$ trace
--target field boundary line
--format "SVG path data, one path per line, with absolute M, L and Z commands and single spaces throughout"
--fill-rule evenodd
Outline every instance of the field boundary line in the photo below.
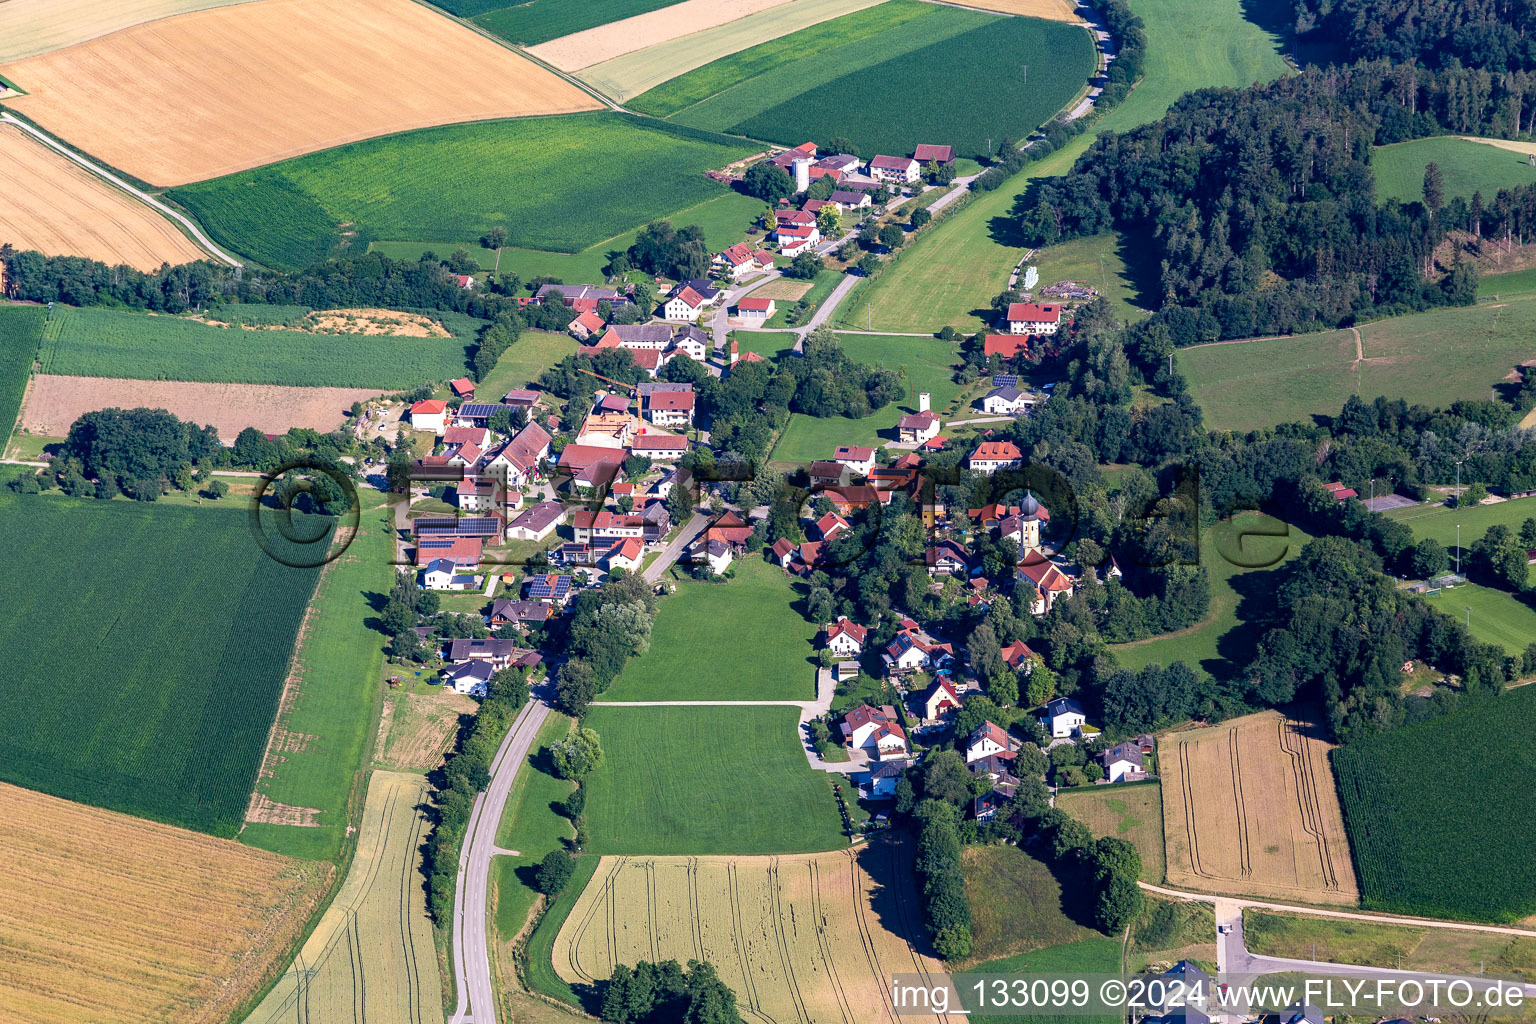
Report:
M 28 123 L 14 116 L 8 111 L 0 110 L 0 123 L 14 125 L 76 164 L 84 168 L 123 192 L 144 203 L 179 224 L 204 248 L 222 262 L 233 268 L 243 268 L 242 263 L 222 250 L 188 217 L 57 142 Z
M 1138 880 L 1137 885 L 1143 890 L 1172 898 L 1214 903 L 1219 899 L 1234 903 L 1240 907 L 1286 912 L 1304 916 L 1329 917 L 1408 927 L 1421 927 L 1480 932 L 1531 938 L 1536 938 L 1536 931 L 1503 926 L 1468 922 L 1329 909 L 1309 906 L 1277 903 L 1253 898 L 1178 890 Z

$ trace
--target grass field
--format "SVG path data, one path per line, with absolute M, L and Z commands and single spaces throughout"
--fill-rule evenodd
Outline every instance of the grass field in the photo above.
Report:
M 875 306 L 874 330 L 930 332 L 947 325 L 970 332 L 984 326 L 975 310 L 987 310 L 990 300 L 1005 288 L 1009 273 L 1025 250 L 1007 228 L 1008 211 L 1032 179 L 1066 173 L 1100 130 L 1124 131 L 1160 117 L 1174 100 L 1189 90 L 1210 86 L 1241 86 L 1286 75 L 1282 40 L 1289 36 L 1290 5 L 1281 0 L 1218 0 L 1138 0 L 1135 13 L 1143 19 L 1148 40 L 1145 79 L 1126 100 L 1090 130 L 1004 187 L 980 196 L 916 240 L 906 255 L 872 282 L 862 285 L 850 295 L 837 322 L 842 326 L 863 325 L 866 302 Z M 1247 19 L 1244 11 L 1252 11 L 1268 28 Z
M 1188 379 L 1192 393 L 1205 411 L 1207 424 L 1217 429 L 1245 430 L 1324 415 L 1337 415 L 1350 393 L 1370 400 L 1380 395 L 1443 408 L 1460 399 L 1488 400 L 1496 384 L 1531 356 L 1529 339 L 1536 326 L 1536 294 L 1513 294 L 1493 303 L 1439 310 L 1378 321 L 1359 327 L 1364 361 L 1356 361 L 1354 334 L 1348 330 L 1237 344 L 1220 344 L 1180 350 L 1175 360 Z
M 451 339 L 314 334 L 285 330 L 242 331 L 175 317 L 119 310 L 57 306 L 45 331 L 41 363 L 43 373 L 72 376 L 325 387 L 408 389 L 429 381 L 445 381 L 463 375 L 481 321 L 457 314 L 437 314 L 457 335 Z
M 384 637 L 368 624 L 377 613 L 375 602 L 392 584 L 393 539 L 387 509 L 363 511 L 352 546 L 325 567 L 304 621 L 293 673 L 289 678 L 241 837 L 248 844 L 293 855 L 329 859 L 339 857 L 348 835 L 349 812 L 360 793 L 358 773 L 366 768 L 365 759 L 378 722 Z
M 798 598 L 784 572 L 757 555 L 734 561 L 735 578 L 726 584 L 680 580 L 676 594 L 663 599 L 653 628 L 649 653 L 632 659 L 615 685 L 598 699 L 604 701 L 661 700 L 810 700 L 815 698 L 815 651 L 812 643 L 820 627 L 806 620 L 797 608 Z
M 753 152 L 751 146 L 612 112 L 568 117 L 530 118 L 451 126 L 369 140 L 173 191 L 174 197 L 193 211 L 210 234 L 251 258 L 274 267 L 293 268 L 324 259 L 344 244 L 360 248 L 376 239 L 408 239 L 452 244 L 480 237 L 493 225 L 506 226 L 515 246 L 575 253 L 654 219 L 722 195 L 722 186 L 702 174 Z
M 517 773 L 496 838 L 497 847 L 519 851 L 519 857 L 503 856 L 496 860 L 497 892 L 496 920 L 498 932 L 509 940 L 522 928 L 538 896 L 532 878 L 535 866 L 548 853 L 563 846 L 562 841 L 575 835 L 570 821 L 552 806 L 565 800 L 575 787 L 573 783 L 558 778 L 551 771 L 547 747 L 570 732 L 571 719 L 554 712 L 541 728 L 528 763 Z
M 538 276 L 553 276 L 565 283 L 603 283 L 611 252 L 627 250 L 635 240 L 639 226 L 573 253 L 512 247 L 502 250 L 499 264 L 494 250 L 484 249 L 474 240 L 457 243 L 429 242 L 374 242 L 370 248 L 395 258 L 417 260 L 426 250 L 445 257 L 462 247 L 478 260 L 483 270 L 516 274 L 526 281 Z M 765 205 L 759 200 L 734 192 L 723 192 L 685 209 L 653 218 L 670 221 L 676 228 L 694 224 L 703 229 L 710 252 L 717 252 L 742 240 L 755 219 L 762 215 Z
M 1478 298 L 1508 297 L 1528 292 L 1536 291 L 1536 268 L 1498 274 L 1485 274 L 1479 279 Z
M 1288 914 L 1249 908 L 1245 910 L 1243 934 L 1246 946 L 1253 954 L 1306 959 L 1445 974 L 1517 975 L 1526 980 L 1536 977 L 1536 941 L 1530 938 L 1442 928 L 1424 928 Z
M 1141 913 L 1133 923 L 1125 968 L 1131 972 L 1143 971 L 1149 964 L 1187 958 L 1213 964 L 1217 962 L 1216 939 L 1218 934 L 1212 905 L 1192 900 L 1176 900 L 1166 899 L 1144 892 L 1144 905 Z
M 529 46 L 671 5 L 678 0 L 534 0 L 530 2 L 508 3 L 503 0 L 446 0 L 440 6 L 456 15 L 474 18 L 477 24 L 513 42 Z
M 207 258 L 203 250 L 182 233 L 170 219 L 114 187 L 14 125 L 0 125 L 0 157 L 8 168 L 6 189 L 0 196 L 0 238 L 20 250 L 36 250 L 52 256 L 82 256 L 115 266 L 125 264 L 144 271 L 157 271 L 163 262 L 179 264 Z M 10 5 L 0 5 L 0 21 Z
M 423 776 L 379 771 L 371 775 L 356 855 L 341 888 L 293 963 L 246 1020 L 246 1024 L 284 1024 L 291 1021 L 369 1020 L 387 1024 L 413 1024 L 438 1017 L 442 1012 L 442 996 L 431 920 L 426 911 L 425 890 L 420 873 L 421 850 L 430 826 L 425 806 L 430 790 Z
M 779 308 L 764 326 L 779 328 L 789 328 L 788 318 L 790 311 L 802 298 L 810 303 L 813 310 L 819 307 L 843 279 L 844 274 L 825 268 L 810 282 L 810 288 L 801 291 L 806 282 L 781 278 L 752 293 L 759 297 L 775 297 Z M 741 332 L 741 336 L 747 336 L 751 332 Z M 785 297 L 778 297 L 782 289 Z
M 97 158 L 155 185 L 177 185 L 203 180 L 382 135 L 452 123 L 596 109 L 598 100 L 553 72 L 412 0 L 265 0 L 149 22 L 60 51 L 5 64 L 0 72 L 28 93 L 6 101 L 16 109 Z M 124 64 L 140 66 L 132 89 L 119 88 Z M 283 90 L 283 103 L 272 102 L 274 90 Z
M 1213 728 L 1166 734 L 1160 738 L 1159 763 L 1162 777 L 1168 884 L 1178 887 L 1304 900 L 1321 903 L 1354 903 L 1359 892 L 1330 764 L 1326 727 L 1268 711 L 1231 720 Z
M 1126 256 L 1135 251 L 1135 246 L 1120 235 L 1113 233 L 1070 240 L 1040 250 L 1031 262 L 1038 267 L 1041 287 L 1062 280 L 1084 281 L 1096 289 L 1110 304 L 1118 318 L 1129 321 L 1146 316 L 1149 311 L 1136 304 L 1145 297 L 1156 298 L 1157 286 L 1155 275 L 1148 281 L 1144 273 L 1138 278 L 1138 265 L 1126 263 Z
M 0 498 L 0 528 L 11 537 L 17 563 L 31 567 L 25 584 L 11 587 L 0 629 L 0 649 L 17 652 L 0 693 L 0 713 L 8 723 L 0 747 L 0 778 L 54 795 L 225 836 L 234 836 L 246 808 L 303 612 L 313 591 L 318 572 L 281 566 L 253 543 L 245 511 L 158 507 L 35 496 Z M 80 700 L 80 687 L 94 688 L 94 699 Z
M 1409 914 L 1463 919 L 1513 921 L 1536 912 L 1536 862 L 1526 854 L 1526 824 L 1536 812 L 1536 790 L 1528 783 L 1536 769 L 1536 756 L 1522 743 L 1500 743 L 1503 738 L 1522 737 L 1536 719 L 1536 687 L 1521 687 L 1499 697 L 1480 701 L 1440 718 L 1362 739 L 1334 752 L 1333 760 L 1360 879 L 1364 906 Z M 1499 770 L 1489 772 L 1487 754 L 1493 744 L 1500 744 Z
M 374 758 L 374 766 L 396 771 L 429 772 L 442 764 L 445 754 L 458 734 L 463 720 L 477 712 L 479 705 L 469 696 L 456 693 L 451 687 L 437 686 L 426 692 L 411 692 L 407 689 L 393 690 L 384 694 Z
M 1292 524 L 1286 536 L 1255 535 L 1259 532 L 1279 529 L 1278 521 L 1253 513 L 1245 513 L 1204 531 L 1201 540 L 1201 558 L 1209 573 L 1211 598 L 1208 613 L 1201 622 L 1187 629 L 1141 641 L 1110 645 L 1118 664 L 1136 670 L 1155 663 L 1165 665 L 1181 660 L 1223 679 L 1241 674 L 1251 660 L 1260 635 L 1251 622 L 1270 611 L 1271 589 L 1276 583 L 1271 566 L 1249 569 L 1234 563 L 1255 564 L 1294 557 L 1311 537 Z
M 1433 137 L 1379 147 L 1373 150 L 1372 161 L 1378 200 L 1396 199 L 1402 202 L 1423 202 L 1423 184 L 1426 164 L 1434 162 L 1442 172 L 1445 201 L 1460 197 L 1469 201 L 1474 192 L 1481 191 L 1486 202 L 1490 202 L 1499 190 L 1536 182 L 1536 168 L 1531 168 L 1527 155 L 1471 139 L 1458 137 Z
M 589 779 L 586 813 L 592 838 L 587 851 L 599 854 L 680 855 L 801 853 L 846 847 L 834 798 L 826 776 L 809 768 L 798 742 L 798 710 L 793 707 L 605 707 L 595 704 L 584 723 L 601 735 L 606 761 Z
M 1165 875 L 1162 797 L 1159 784 L 1152 783 L 1089 787 L 1058 792 L 1056 806 L 1086 824 L 1095 836 L 1120 838 L 1133 843 L 1141 856 L 1143 865 L 1142 880 L 1159 884 Z
M 477 387 L 477 391 L 498 401 L 507 391 L 521 388 L 536 382 L 543 371 L 579 349 L 579 345 L 570 334 L 536 331 L 522 333 L 519 338 L 498 360 L 494 368 Z
M 692 0 L 705 7 L 714 15 L 677 26 L 668 18 L 669 29 L 643 33 L 617 55 L 594 59 L 571 46 L 574 59 L 583 61 L 579 78 L 621 102 L 642 94 L 675 77 L 763 43 L 879 4 L 883 0 L 795 0 L 752 4 L 754 11 L 731 0 Z M 552 42 L 551 47 L 583 43 L 582 36 Z M 628 32 L 633 26 L 612 25 L 601 31 Z M 734 15 L 734 19 L 719 23 L 721 15 Z M 671 9 L 657 14 L 671 16 Z
M 748 1019 L 884 1022 L 938 1018 L 897 1016 L 891 1002 L 888 972 L 936 974 L 944 968 L 926 949 L 910 853 L 894 841 L 882 840 L 858 850 L 795 857 L 605 858 L 562 928 L 554 948 L 554 969 L 568 981 L 588 985 L 610 976 L 617 965 L 642 961 L 706 959 L 714 963 Z
M 525 977 L 529 988 L 536 993 L 579 1007 L 582 1003 L 571 985 L 557 974 L 553 965 L 554 950 L 558 936 L 579 898 L 584 894 L 601 862 L 599 856 L 586 855 L 578 857 L 575 870 L 568 884 L 550 904 L 529 936 L 526 950 Z
M 916 411 L 916 396 L 924 390 L 931 394 L 931 408 L 947 419 L 947 411 L 964 389 L 951 378 L 960 358 L 955 344 L 931 338 L 860 335 L 839 335 L 842 346 L 852 360 L 896 370 L 905 367 L 909 378 L 908 398 L 862 418 L 832 417 L 822 418 L 793 414 L 771 456 L 777 461 L 804 462 L 828 458 L 839 444 L 878 445 L 895 438 L 895 426 L 901 415 Z
M 60 49 L 148 21 L 249 0 L 116 0 L 105 4 L 98 0 L 7 0 L 0 8 L 0 63 Z
M 1045 862 L 1022 848 L 1005 845 L 970 846 L 964 850 L 963 871 L 973 918 L 974 946 L 973 961 L 984 962 L 1096 937 L 1101 934 L 1084 923 L 1092 920 L 1091 898 L 1085 894 L 1092 884 L 1079 865 Z
M 769 331 L 757 332 L 741 331 L 734 334 L 738 344 L 738 352 L 742 354 L 751 351 L 770 359 L 776 358 L 783 353 L 790 351 L 796 343 L 797 335 L 792 332 L 773 332 Z
M 18 417 L 24 394 L 33 366 L 46 315 L 45 309 L 34 306 L 0 306 L 0 437 L 9 437 Z
M 1121 939 L 1096 935 L 1092 937 L 978 964 L 967 970 L 974 973 L 1009 974 L 1028 973 L 1075 977 L 1087 974 L 1119 974 L 1121 967 Z M 1099 1015 L 1049 1015 L 1043 1014 L 992 1016 L 974 1014 L 965 1019 L 973 1024 L 1017 1024 L 1022 1020 L 1035 1024 L 1115 1024 L 1120 1018 L 1113 1014 Z
M 0 922 L 0 944 L 8 962 L 0 977 L 0 1000 L 8 1020 L 42 1024 L 159 1024 L 168 1020 L 213 1022 L 226 1019 L 281 969 L 334 871 L 330 866 L 297 862 L 203 835 L 89 807 L 7 785 L 0 785 L 0 847 L 6 852 L 6 870 L 0 877 L 0 901 L 7 909 Z
M 1450 508 L 1443 504 L 1413 506 L 1386 512 L 1387 517 L 1408 524 L 1417 538 L 1431 538 L 1438 541 L 1454 554 L 1459 526 L 1463 545 L 1467 549 L 1493 525 L 1505 525 L 1517 534 L 1526 518 L 1536 518 L 1536 500 L 1516 499 L 1489 503 L 1462 509 Z

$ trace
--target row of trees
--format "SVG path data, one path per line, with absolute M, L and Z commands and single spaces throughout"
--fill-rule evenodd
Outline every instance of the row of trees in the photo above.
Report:
M 556 705 L 563 711 L 578 718 L 584 715 L 592 700 L 610 686 L 631 656 L 643 654 L 649 649 L 650 634 L 656 611 L 657 598 L 642 576 L 616 573 L 599 589 L 584 589 L 575 600 L 565 647 L 568 658 L 559 670 L 556 688 Z
M 633 968 L 619 964 L 604 987 L 600 1016 L 602 1020 L 614 1024 L 743 1024 L 734 993 L 719 977 L 714 965 L 707 961 L 689 960 L 686 970 L 674 960 L 657 963 L 640 961 Z

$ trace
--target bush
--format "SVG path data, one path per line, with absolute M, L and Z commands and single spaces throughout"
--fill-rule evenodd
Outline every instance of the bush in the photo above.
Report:
M 539 891 L 552 898 L 560 893 L 568 883 L 575 869 L 575 857 L 568 851 L 557 849 L 551 851 L 542 859 L 536 872 L 536 885 Z

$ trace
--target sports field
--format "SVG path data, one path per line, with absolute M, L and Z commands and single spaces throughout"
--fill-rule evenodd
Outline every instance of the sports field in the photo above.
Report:
M 680 33 L 675 26 L 663 40 L 630 47 L 609 58 L 587 62 L 579 78 L 618 100 L 628 100 L 680 75 L 802 29 L 880 4 L 883 0 L 795 0 L 791 3 L 740 4 L 726 0 L 691 0 L 708 5 L 712 11 L 741 9 L 745 15 L 719 23 L 714 16 L 701 25 L 688 25 Z M 648 18 L 668 18 L 685 4 L 656 12 Z M 615 25 L 594 31 L 600 33 L 617 31 L 621 26 Z M 547 46 L 559 46 L 568 40 L 559 40 Z
M 1165 876 L 1165 864 L 1162 797 L 1159 784 L 1153 781 L 1145 783 L 1085 787 L 1058 791 L 1056 806 L 1086 824 L 1095 836 L 1124 839 L 1136 846 L 1143 863 L 1142 880 L 1159 884 Z
M 6 188 L 0 192 L 0 243 L 53 255 L 82 256 L 112 265 L 126 264 L 145 271 L 157 270 L 163 262 L 178 264 L 206 258 L 206 254 L 165 217 L 98 178 L 12 125 L 0 125 L 0 159 L 6 167 Z M 0 4 L 0 20 L 10 4 Z
M 46 313 L 42 308 L 34 306 L 0 306 L 0 437 L 9 437 L 17 420 L 33 365 Z
M 529 48 L 531 54 L 563 71 L 575 71 L 647 47 L 664 44 L 680 36 L 703 31 L 785 4 L 789 0 L 682 0 L 666 8 L 642 13 L 570 34 Z
M 448 123 L 594 109 L 598 101 L 559 77 L 413 0 L 263 0 L 153 21 L 70 48 L 0 66 L 0 72 L 28 93 L 7 102 L 51 131 L 114 166 L 156 185 L 176 185 L 207 179 L 376 136 Z M 132 88 L 122 88 L 123 67 L 138 67 Z
M 1533 356 L 1529 340 L 1536 327 L 1536 294 L 1515 294 L 1498 302 L 1438 310 L 1377 321 L 1360 327 L 1360 361 L 1352 330 L 1234 344 L 1217 344 L 1179 350 L 1175 359 L 1212 428 L 1246 430 L 1309 418 L 1312 414 L 1337 415 L 1349 394 L 1359 394 L 1368 401 L 1379 395 L 1442 408 L 1460 399 L 1488 400 L 1495 385 Z
M 724 187 L 702 175 L 755 151 L 748 144 L 608 112 L 574 117 L 530 118 L 445 127 L 363 142 L 175 191 L 174 198 L 191 208 L 211 234 L 252 258 L 275 267 L 298 267 L 329 257 L 340 247 L 361 248 L 376 238 L 448 243 L 480 238 L 492 225 L 505 226 L 515 246 L 575 253 L 662 216 L 722 195 Z
M 45 333 L 40 363 L 43 373 L 66 376 L 387 390 L 412 388 L 429 381 L 445 381 L 463 375 L 480 320 L 456 314 L 437 314 L 458 336 L 450 338 L 381 337 L 361 335 L 322 335 L 289 330 L 247 331 L 176 317 L 92 307 L 78 308 L 57 305 Z
M 0 529 L 10 538 L 15 564 L 29 566 L 25 581 L 11 587 L 0 631 L 0 649 L 17 652 L 0 688 L 0 714 L 8 724 L 0 742 L 0 778 L 71 799 L 224 836 L 234 836 L 245 811 L 301 619 L 318 573 L 280 565 L 254 544 L 245 510 L 156 507 L 124 502 L 0 496 Z M 82 688 L 96 696 L 82 701 Z
M 7 1020 L 35 1024 L 159 1024 L 170 1019 L 191 1024 L 218 1024 L 237 1012 L 281 968 L 325 888 L 333 867 L 294 861 L 218 839 L 0 784 L 0 848 L 5 849 L 6 869 L 0 876 L 0 954 L 7 966 L 0 973 L 0 1002 Z
M 376 595 L 387 593 L 392 583 L 394 549 L 388 508 L 363 511 L 352 546 L 326 566 L 302 623 L 298 647 L 270 733 L 239 838 L 245 843 L 282 853 L 312 858 L 339 858 L 352 825 L 349 818 L 362 796 L 361 781 L 369 745 L 374 740 L 379 713 L 384 637 L 372 627 Z
M 600 734 L 606 759 L 589 778 L 586 812 L 591 838 L 587 851 L 600 854 L 677 855 L 802 853 L 847 847 L 828 778 L 808 766 L 799 741 L 797 707 L 729 706 L 681 707 L 606 707 L 594 704 L 584 723 Z
M 1178 887 L 1326 903 L 1354 903 L 1359 893 L 1329 758 L 1332 745 L 1325 737 L 1326 726 L 1266 710 L 1209 728 L 1165 734 L 1159 740 L 1159 764 L 1162 775 L 1168 884 Z
M 440 6 L 456 15 L 473 18 L 480 26 L 513 42 L 529 46 L 676 4 L 679 0 L 522 0 L 510 3 L 505 0 L 445 0 Z
M 1387 517 L 1408 524 L 1413 530 L 1416 538 L 1432 538 L 1439 541 L 1453 554 L 1456 545 L 1458 524 L 1461 529 L 1461 542 L 1467 550 L 1493 525 L 1506 525 L 1517 535 L 1525 519 L 1536 518 L 1536 501 L 1524 499 L 1491 502 L 1473 507 L 1459 509 L 1440 504 L 1411 506 L 1386 512 Z
M 890 973 L 933 975 L 945 969 L 926 949 L 910 853 L 894 842 L 882 840 L 860 850 L 791 857 L 604 858 L 560 932 L 554 947 L 554 970 L 569 982 L 590 985 L 611 975 L 615 967 L 641 961 L 708 959 L 735 993 L 744 1018 L 763 1021 L 939 1021 L 936 1016 L 897 1015 L 891 1001 Z
M 877 446 L 895 438 L 895 425 L 902 415 L 916 411 L 918 394 L 926 390 L 931 396 L 931 408 L 942 416 L 964 389 L 951 378 L 960 361 L 955 344 L 931 338 L 860 335 L 839 335 L 842 346 L 852 360 L 896 370 L 906 368 L 909 383 L 907 400 L 887 407 L 859 420 L 840 416 L 823 418 L 793 414 L 771 456 L 776 462 L 807 462 L 828 458 L 839 444 Z
M 1145 78 L 1119 106 L 1060 151 L 1040 161 L 1004 187 L 978 197 L 918 238 L 900 259 L 873 281 L 859 285 L 843 304 L 838 326 L 862 326 L 866 302 L 874 306 L 874 330 L 930 332 L 947 325 L 970 332 L 985 325 L 973 311 L 989 309 L 990 300 L 1006 287 L 1009 273 L 1026 249 L 1011 235 L 995 228 L 1006 223 L 1015 199 L 1034 178 L 1065 174 L 1101 130 L 1124 131 L 1160 117 L 1174 100 L 1191 90 L 1209 86 L 1241 86 L 1286 75 L 1283 40 L 1245 17 L 1245 9 L 1256 9 L 1265 24 L 1284 24 L 1293 17 L 1285 0 L 1215 0 L 1138 0 L 1135 11 L 1144 21 L 1148 40 Z
M 783 571 L 755 554 L 734 561 L 735 578 L 724 584 L 679 580 L 676 594 L 662 600 L 651 637 L 651 649 L 646 655 L 631 659 L 617 683 L 598 700 L 811 700 L 815 698 L 815 639 L 819 626 L 806 620 L 796 606 L 800 600 Z
M 0 63 L 60 49 L 149 21 L 250 0 L 5 0 L 0 6 Z
M 432 925 L 426 909 L 425 891 L 420 870 L 421 850 L 430 826 L 425 806 L 430 792 L 425 778 L 416 774 L 375 771 L 371 777 L 355 855 L 341 888 L 288 970 L 245 1021 L 249 1024 L 362 1020 L 384 1024 L 416 1024 L 442 1016 L 442 998 Z
M 1435 137 L 1378 147 L 1373 150 L 1372 163 L 1378 200 L 1396 199 L 1402 202 L 1423 202 L 1423 183 L 1427 163 L 1436 163 L 1442 173 L 1444 199 L 1448 201 L 1457 197 L 1469 200 L 1474 192 L 1482 191 L 1485 202 L 1491 202 L 1498 191 L 1536 182 L 1536 168 L 1530 167 L 1528 155 L 1469 138 L 1455 137 Z

